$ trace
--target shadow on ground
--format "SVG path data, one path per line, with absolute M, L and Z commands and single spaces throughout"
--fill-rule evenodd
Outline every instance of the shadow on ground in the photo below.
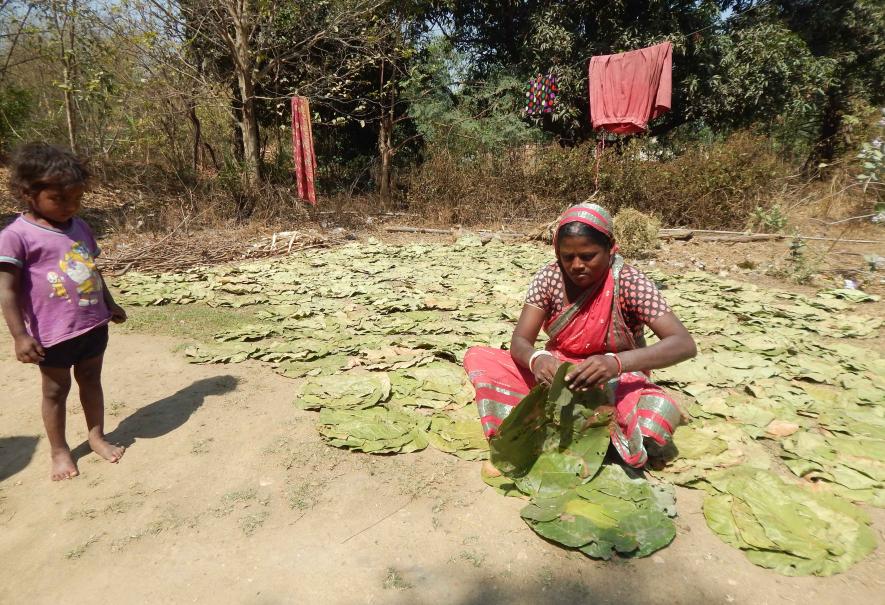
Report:
M 0 482 L 4 481 L 25 468 L 30 462 L 33 457 L 39 438 L 36 436 L 15 436 L 0 438 Z
M 623 561 L 600 562 L 587 559 L 587 565 L 597 567 L 587 578 L 580 580 L 564 576 L 549 567 L 541 568 L 537 577 L 506 577 L 504 573 L 490 575 L 482 579 L 464 579 L 452 582 L 450 596 L 446 602 L 452 605 L 514 605 L 518 604 L 573 605 L 583 604 L 602 605 L 704 605 L 715 602 L 725 602 L 728 598 L 716 586 L 690 587 L 676 583 L 662 587 L 659 575 L 636 569 L 628 570 L 623 567 L 630 564 Z M 384 603 L 410 605 L 429 605 L 439 602 L 437 598 L 426 597 L 422 594 L 429 584 L 434 585 L 434 593 L 438 593 L 440 578 L 430 578 L 413 568 L 404 572 L 397 582 L 391 582 L 391 568 L 384 584 Z
M 206 397 L 226 394 L 236 389 L 238 382 L 237 378 L 229 375 L 223 375 L 197 381 L 170 396 L 145 406 L 123 420 L 115 430 L 107 435 L 108 441 L 129 447 L 139 439 L 151 439 L 161 437 L 181 427 L 204 402 Z M 83 442 L 71 452 L 75 461 L 86 455 L 91 451 L 87 442 Z

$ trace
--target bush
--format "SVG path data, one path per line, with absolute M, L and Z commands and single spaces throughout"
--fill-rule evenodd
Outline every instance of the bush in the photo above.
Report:
M 8 150 L 12 146 L 10 142 L 13 137 L 17 135 L 16 131 L 31 114 L 33 102 L 31 92 L 14 86 L 7 86 L 0 89 L 0 151 Z
M 605 199 L 605 205 L 613 213 L 627 207 L 655 215 L 668 225 L 683 225 L 698 228 L 743 228 L 756 207 L 769 208 L 768 194 L 785 167 L 775 154 L 766 138 L 748 133 L 738 133 L 724 141 L 695 146 L 670 159 L 662 159 L 639 139 L 607 149 L 601 157 L 599 169 L 599 192 Z M 588 198 L 596 192 L 596 170 L 595 145 L 589 143 L 569 148 L 554 146 L 526 146 L 496 155 L 484 155 L 472 160 L 459 158 L 445 150 L 432 153 L 426 162 L 412 171 L 408 200 L 410 209 L 432 220 L 465 224 L 498 222 L 517 219 L 550 220 L 565 208 Z
M 614 236 L 622 254 L 629 258 L 646 258 L 653 255 L 655 249 L 659 247 L 658 235 L 661 223 L 655 218 L 631 208 L 624 208 L 614 216 Z

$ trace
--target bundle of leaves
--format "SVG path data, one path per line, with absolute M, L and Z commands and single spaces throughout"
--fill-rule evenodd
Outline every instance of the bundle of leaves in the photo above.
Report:
M 876 549 L 876 540 L 867 515 L 850 503 L 835 496 L 814 492 L 804 487 L 787 483 L 769 472 L 742 468 L 736 468 L 706 477 L 703 485 L 708 492 L 704 502 L 704 514 L 711 529 L 727 543 L 743 550 L 750 561 L 757 565 L 773 569 L 785 575 L 831 575 L 843 571 Z
M 676 528 L 670 516 L 675 516 L 675 495 L 671 486 L 659 485 L 653 486 L 641 478 L 631 478 L 622 467 L 615 465 L 603 466 L 591 481 L 556 497 L 535 499 L 521 511 L 521 516 L 541 536 L 578 550 L 591 557 L 609 560 L 615 552 L 624 556 L 645 557 L 668 545 L 675 538 Z
M 316 410 L 332 408 L 353 410 L 370 408 L 389 399 L 391 392 L 391 382 L 389 376 L 385 373 L 360 372 L 354 371 L 345 374 L 317 377 L 307 381 L 302 385 L 296 398 L 296 405 L 303 409 Z
M 331 445 L 375 454 L 390 453 L 407 453 L 425 449 L 428 444 L 425 432 L 429 424 L 426 418 L 412 413 L 380 407 L 372 407 L 365 409 L 344 409 L 324 408 L 320 411 L 318 427 L 320 433 Z
M 474 403 L 457 411 L 436 414 L 431 419 L 427 434 L 427 438 L 431 445 L 444 452 L 450 453 L 466 460 L 487 459 L 489 447 L 478 419 L 478 411 Z
M 428 365 L 391 371 L 369 371 L 359 368 L 337 373 L 328 366 L 318 365 L 322 372 L 310 374 L 297 390 L 295 406 L 303 409 L 320 411 L 318 431 L 330 445 L 376 454 L 406 453 L 424 449 L 430 444 L 442 451 L 470 460 L 487 457 L 488 446 L 477 418 L 473 387 L 460 367 L 447 361 L 435 361 Z M 304 362 L 287 362 L 289 368 Z M 393 359 L 392 366 L 398 366 L 401 360 Z
M 606 393 L 595 389 L 588 392 L 574 392 L 567 388 L 565 376 L 572 366 L 563 363 L 549 389 L 542 385 L 535 387 L 502 423 L 497 434 L 490 440 L 491 460 L 505 477 L 490 479 L 489 483 L 506 493 L 518 491 L 532 500 L 520 513 L 529 526 L 542 536 L 593 557 L 608 559 L 616 552 L 625 556 L 646 556 L 669 544 L 675 536 L 675 526 L 670 517 L 676 514 L 672 487 L 655 490 L 644 479 L 630 476 L 619 466 L 601 466 L 609 444 L 611 414 Z

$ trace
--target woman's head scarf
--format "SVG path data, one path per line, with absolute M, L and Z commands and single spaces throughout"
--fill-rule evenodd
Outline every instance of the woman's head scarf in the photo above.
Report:
M 613 221 L 609 212 L 601 206 L 595 203 L 583 202 L 583 203 L 573 206 L 565 211 L 558 222 L 554 236 L 554 249 L 557 245 L 557 239 L 559 231 L 564 225 L 574 222 L 581 222 L 602 233 L 607 236 L 610 241 L 613 240 Z

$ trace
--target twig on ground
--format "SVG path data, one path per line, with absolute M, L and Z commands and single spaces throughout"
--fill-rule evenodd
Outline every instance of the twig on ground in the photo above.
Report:
M 383 517 L 379 519 L 372 524 L 360 531 L 352 535 L 341 542 L 343 544 L 360 535 L 373 528 L 400 511 L 410 504 L 415 500 L 414 494 L 409 500 L 397 509 L 389 513 Z

